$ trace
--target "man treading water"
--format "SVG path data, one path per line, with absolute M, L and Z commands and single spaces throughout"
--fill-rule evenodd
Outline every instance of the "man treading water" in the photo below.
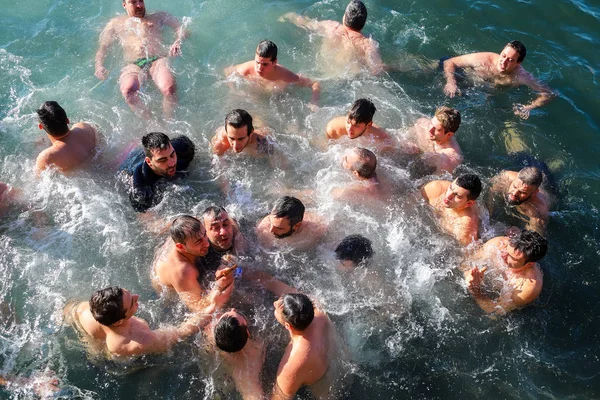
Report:
M 208 252 L 203 257 L 202 263 L 208 271 L 216 270 L 221 263 L 222 257 L 226 255 L 240 256 L 247 252 L 247 245 L 243 234 L 240 232 L 238 223 L 235 219 L 231 218 L 225 208 L 218 206 L 209 206 L 202 212 L 202 219 L 206 233 L 210 246 Z

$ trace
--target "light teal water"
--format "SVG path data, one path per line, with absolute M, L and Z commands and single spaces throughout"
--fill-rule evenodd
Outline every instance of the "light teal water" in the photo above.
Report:
M 540 300 L 527 309 L 495 322 L 481 316 L 454 271 L 460 257 L 452 242 L 436 230 L 426 210 L 408 208 L 402 195 L 387 209 L 372 213 L 342 208 L 324 200 L 315 207 L 333 221 L 327 241 L 334 243 L 346 233 L 361 233 L 373 239 L 378 256 L 375 270 L 387 277 L 384 296 L 361 292 L 360 285 L 337 277 L 323 246 L 313 254 L 271 254 L 264 257 L 268 269 L 320 299 L 347 341 L 356 362 L 355 379 L 347 388 L 347 398 L 463 399 L 468 398 L 600 398 L 598 341 L 600 236 L 598 232 L 600 101 L 598 95 L 600 6 L 590 1 L 368 1 L 369 17 L 365 31 L 380 42 L 383 60 L 404 70 L 378 79 L 339 78 L 322 80 L 322 107 L 315 115 L 305 107 L 310 95 L 302 89 L 271 97 L 235 97 L 221 74 L 223 67 L 251 59 L 257 42 L 267 37 L 279 44 L 279 63 L 308 76 L 325 78 L 318 52 L 319 40 L 290 24 L 276 22 L 280 15 L 292 11 L 323 19 L 341 19 L 345 1 L 187 1 L 146 4 L 149 11 L 161 9 L 186 20 L 192 35 L 183 45 L 183 56 L 173 61 L 180 101 L 175 121 L 162 130 L 172 136 L 187 134 L 200 149 L 191 177 L 171 191 L 158 209 L 166 218 L 181 212 L 200 212 L 211 203 L 224 204 L 249 227 L 264 213 L 275 196 L 267 191 L 270 181 L 296 187 L 316 188 L 320 193 L 344 177 L 334 160 L 341 150 L 338 146 L 326 153 L 314 152 L 307 139 L 321 135 L 328 119 L 343 112 L 354 99 L 370 95 L 378 107 L 376 122 L 401 134 L 420 115 L 430 115 L 440 103 L 459 108 L 464 120 L 457 136 L 465 154 L 466 167 L 487 179 L 513 162 L 509 154 L 516 144 L 549 165 L 559 185 L 560 196 L 549 227 L 550 252 L 542 262 L 545 284 Z M 54 369 L 73 398 L 218 398 L 236 398 L 222 384 L 204 355 L 192 346 L 181 345 L 171 355 L 147 360 L 150 367 L 123 375 L 123 368 L 87 360 L 72 331 L 59 325 L 60 310 L 67 298 L 87 299 L 94 289 L 116 283 L 141 294 L 140 314 L 152 324 L 181 321 L 181 313 L 173 312 L 154 294 L 147 276 L 158 238 L 143 229 L 125 198 L 115 190 L 114 159 L 122 148 L 158 124 L 136 119 L 123 102 L 116 84 L 116 73 L 94 90 L 93 61 L 99 32 L 111 17 L 123 11 L 119 2 L 92 3 L 51 0 L 0 2 L 0 179 L 24 190 L 35 209 L 44 209 L 52 221 L 45 228 L 35 228 L 27 213 L 14 212 L 3 218 L 0 228 L 0 298 L 7 307 L 0 330 L 0 373 L 26 375 L 47 368 Z M 426 60 L 475 51 L 498 51 L 513 38 L 525 42 L 529 51 L 523 66 L 558 92 L 558 98 L 523 122 L 512 114 L 512 104 L 527 102 L 533 94 L 527 89 L 493 91 L 474 88 L 452 101 L 443 96 L 441 74 L 416 68 Z M 32 112 L 45 100 L 59 100 L 73 121 L 86 120 L 99 124 L 109 143 L 102 157 L 90 170 L 68 177 L 30 178 L 41 135 Z M 290 170 L 269 171 L 265 165 L 230 159 L 218 163 L 209 156 L 208 142 L 229 108 L 243 107 L 264 119 L 291 160 Z M 258 333 L 273 338 L 265 367 L 265 387 L 270 387 L 282 349 L 283 333 L 271 317 L 268 298 L 257 305 L 254 320 Z M 382 166 L 407 192 L 418 187 L 393 160 L 381 160 Z M 221 194 L 214 181 L 221 174 L 234 182 L 228 195 Z M 144 90 L 154 110 L 159 110 L 160 96 L 151 84 Z M 118 51 L 114 51 L 106 66 L 114 72 L 120 68 Z M 0 396 L 30 398 L 28 391 L 0 392 Z

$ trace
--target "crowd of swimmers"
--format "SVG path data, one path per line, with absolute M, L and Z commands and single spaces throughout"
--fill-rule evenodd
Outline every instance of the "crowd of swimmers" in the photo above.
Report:
M 313 298 L 258 268 L 242 268 L 236 258 L 247 253 L 249 245 L 238 224 L 222 206 L 210 206 L 200 216 L 182 215 L 164 223 L 170 235 L 157 251 L 148 281 L 162 294 L 174 293 L 192 314 L 179 325 L 152 330 L 146 321 L 137 317 L 138 295 L 116 285 L 94 291 L 89 301 L 73 304 L 67 314 L 85 338 L 116 360 L 165 351 L 187 337 L 201 333 L 221 356 L 244 399 L 290 399 L 305 384 L 319 397 L 334 396 L 330 360 L 340 348 L 332 321 Z M 545 173 L 537 166 L 527 166 L 518 171 L 503 170 L 490 181 L 485 205 L 493 219 L 495 207 L 510 207 L 524 220 L 524 226 L 507 228 L 506 234 L 481 243 L 481 214 L 478 201 L 483 185 L 477 174 L 464 173 L 451 180 L 431 180 L 420 188 L 414 199 L 428 203 L 442 231 L 454 238 L 465 254 L 461 268 L 467 289 L 486 314 L 501 315 L 535 301 L 542 288 L 542 272 L 537 263 L 547 252 L 546 230 L 552 198 L 544 187 Z M 404 154 L 417 155 L 423 175 L 453 174 L 464 158 L 456 136 L 461 123 L 460 111 L 441 105 L 430 118 L 419 118 L 401 140 L 373 122 L 377 106 L 366 97 L 355 100 L 346 114 L 331 119 L 322 135 L 323 143 L 351 143 L 339 161 L 355 183 L 331 189 L 331 197 L 352 204 L 365 199 L 373 205 L 392 201 L 395 194 L 394 182 L 377 172 L 378 158 Z M 152 114 L 138 95 L 141 83 L 150 77 L 163 95 L 163 112 L 170 119 L 177 102 L 175 78 L 169 67 L 169 58 L 179 55 L 188 32 L 178 19 L 164 12 L 147 13 L 143 0 L 122 0 L 126 14 L 111 19 L 102 32 L 95 60 L 95 76 L 104 80 L 110 74 L 103 65 L 108 48 L 118 39 L 126 65 L 122 68 L 119 83 L 124 99 L 134 112 L 145 118 Z M 166 133 L 152 132 L 141 137 L 141 146 L 131 150 L 120 166 L 117 177 L 127 192 L 134 211 L 148 214 L 162 201 L 166 183 L 185 178 L 196 152 L 196 146 L 186 135 L 171 139 Z M 499 54 L 490 52 L 468 54 L 439 61 L 447 83 L 443 90 L 450 97 L 460 93 L 456 73 L 498 85 L 516 86 L 527 85 L 539 94 L 529 105 L 515 104 L 515 113 L 523 118 L 552 99 L 552 91 L 521 67 L 527 51 L 522 43 L 511 40 Z M 368 12 L 360 0 L 350 1 L 341 22 L 315 20 L 289 12 L 280 18 L 323 36 L 323 52 L 335 47 L 347 66 L 378 75 L 392 69 L 382 61 L 376 41 L 362 34 Z M 273 314 L 289 334 L 289 343 L 282 358 L 270 393 L 264 391 L 260 381 L 265 343 L 249 334 L 251 321 L 237 310 L 226 308 L 239 276 L 273 293 Z M 38 155 L 35 166 L 38 175 L 50 167 L 65 174 L 76 169 L 95 152 L 101 138 L 94 125 L 84 122 L 72 124 L 63 108 L 56 101 L 46 101 L 37 111 L 39 125 L 52 144 Z M 255 227 L 257 243 L 264 249 L 290 248 L 300 251 L 316 248 L 328 231 L 326 218 L 306 209 L 299 197 L 289 195 L 278 198 Z M 276 43 L 265 39 L 258 44 L 253 60 L 227 68 L 224 74 L 241 77 L 262 88 L 284 90 L 287 85 L 297 85 L 311 89 L 310 108 L 320 105 L 320 81 L 301 76 L 278 64 Z M 266 130 L 254 129 L 252 116 L 244 109 L 231 110 L 210 142 L 213 154 L 244 153 L 252 157 L 285 160 Z M 342 269 L 364 268 L 375 254 L 370 239 L 354 233 L 342 239 L 334 252 Z M 0 183 L 0 211 L 20 203 L 21 192 L 10 185 Z M 165 47 L 161 32 L 164 26 L 174 29 L 176 41 Z

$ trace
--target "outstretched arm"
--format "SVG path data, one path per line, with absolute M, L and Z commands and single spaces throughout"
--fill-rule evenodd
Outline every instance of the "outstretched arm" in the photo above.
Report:
M 113 40 L 117 39 L 116 38 L 116 33 L 113 26 L 114 22 L 110 21 L 103 30 L 100 35 L 99 40 L 99 47 L 95 57 L 95 75 L 98 79 L 105 80 L 108 76 L 108 70 L 105 69 L 103 64 L 106 56 L 106 53 Z
M 467 68 L 485 64 L 487 59 L 495 54 L 493 53 L 473 53 L 470 54 L 454 57 L 444 61 L 443 66 L 444 73 L 447 82 L 444 88 L 444 93 L 450 97 L 454 97 L 458 92 L 456 79 L 455 76 L 456 68 Z
M 318 106 L 320 98 L 320 84 L 318 81 L 314 81 L 300 75 L 297 75 L 297 80 L 295 80 L 295 83 L 303 87 L 310 87 L 312 91 L 311 104 Z
M 531 110 L 542 106 L 551 101 L 556 95 L 551 91 L 550 87 L 534 78 L 529 72 L 524 71 L 521 76 L 521 83 L 528 86 L 539 93 L 538 97 L 528 104 L 527 105 L 517 104 L 514 105 L 514 110 L 515 114 L 526 120 L 529 117 Z
M 169 55 L 172 57 L 176 56 L 181 55 L 181 44 L 183 40 L 189 36 L 189 31 L 182 25 L 178 19 L 168 13 L 164 13 L 163 18 L 163 23 L 168 26 L 172 28 L 175 32 L 176 37 L 174 42 L 170 48 Z
M 306 17 L 300 15 L 292 12 L 282 15 L 279 19 L 279 21 L 282 22 L 288 21 L 297 26 L 307 30 L 317 32 L 324 33 L 333 21 L 319 21 Z

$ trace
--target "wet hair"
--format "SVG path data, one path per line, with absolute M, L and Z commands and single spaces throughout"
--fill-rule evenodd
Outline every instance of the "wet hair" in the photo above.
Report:
M 63 108 L 55 101 L 45 101 L 36 112 L 40 123 L 45 131 L 52 136 L 58 137 L 64 135 L 69 131 L 67 114 Z
M 269 40 L 262 40 L 258 45 L 256 50 L 256 54 L 260 57 L 264 58 L 268 58 L 272 61 L 275 61 L 277 58 L 278 49 L 275 43 Z
M 542 184 L 543 180 L 543 174 L 541 170 L 532 166 L 521 169 L 516 177 L 521 180 L 526 185 L 538 187 Z
M 519 233 L 509 238 L 509 243 L 512 247 L 521 252 L 525 255 L 526 263 L 531 262 L 536 262 L 544 257 L 548 249 L 547 240 L 538 233 L 536 232 L 524 229 Z
M 233 353 L 237 352 L 243 349 L 247 342 L 248 338 L 248 334 L 247 327 L 241 325 L 239 319 L 230 315 L 226 315 L 220 319 L 214 328 L 214 333 L 215 343 L 218 348 L 226 352 Z
M 310 299 L 305 294 L 297 293 L 292 294 L 287 294 L 282 297 L 283 306 L 282 311 L 284 319 L 295 329 L 301 331 L 306 329 L 314 319 L 314 306 Z
M 441 124 L 444 129 L 448 132 L 456 132 L 459 128 L 461 121 L 461 116 L 459 111 L 453 108 L 442 106 L 436 110 L 434 115 Z
M 177 217 L 172 221 L 170 229 L 170 235 L 172 239 L 175 243 L 179 243 L 184 244 L 187 239 L 195 237 L 199 235 L 202 229 L 202 225 L 201 221 L 194 217 L 190 215 L 182 215 Z
M 335 255 L 337 260 L 344 261 L 349 260 L 356 264 L 358 264 L 373 257 L 374 253 L 372 246 L 371 241 L 363 236 L 358 234 L 354 234 L 345 237 L 335 249 Z
M 150 132 L 142 137 L 141 141 L 144 151 L 146 157 L 152 158 L 152 150 L 163 150 L 167 148 L 171 142 L 169 138 L 166 134 L 159 132 Z
M 90 310 L 95 320 L 105 326 L 110 326 L 121 320 L 125 317 L 126 311 L 123 307 L 123 291 L 119 286 L 114 286 L 99 290 L 98 290 L 93 293 L 89 302 Z
M 214 219 L 215 218 L 221 214 L 224 213 L 228 214 L 226 209 L 224 207 L 220 206 L 209 206 L 203 211 L 202 216 L 208 218 Z
M 521 63 L 524 59 L 527 53 L 525 45 L 521 42 L 516 40 L 508 43 L 505 47 L 510 47 L 517 51 L 519 55 L 517 61 L 519 63 Z
M 476 200 L 481 192 L 482 187 L 480 179 L 477 175 L 473 174 L 463 174 L 456 178 L 456 184 L 460 187 L 469 191 L 467 198 L 469 200 Z
M 366 23 L 367 17 L 367 9 L 363 2 L 359 0 L 352 0 L 346 8 L 344 16 L 345 16 L 345 25 L 350 28 L 357 31 L 361 31 Z
M 350 110 L 348 114 L 348 118 L 354 121 L 358 124 L 363 123 L 367 124 L 371 122 L 376 111 L 375 105 L 368 99 L 357 99 L 352 105 Z
M 225 132 L 227 132 L 227 125 L 230 125 L 235 128 L 238 129 L 244 126 L 248 127 L 247 128 L 247 134 L 250 135 L 254 130 L 252 122 L 253 120 L 251 115 L 246 111 L 242 109 L 234 109 L 227 114 L 225 120 Z
M 376 172 L 377 160 L 375 154 L 369 150 L 364 148 L 355 148 L 354 151 L 358 154 L 359 160 L 355 162 L 351 165 L 351 170 L 357 172 L 359 176 L 365 179 L 368 179 L 374 176 Z
M 302 202 L 298 199 L 294 197 L 290 196 L 283 196 L 277 200 L 274 204 L 271 214 L 278 218 L 288 218 L 290 223 L 292 227 L 303 220 L 305 209 L 305 207 Z

